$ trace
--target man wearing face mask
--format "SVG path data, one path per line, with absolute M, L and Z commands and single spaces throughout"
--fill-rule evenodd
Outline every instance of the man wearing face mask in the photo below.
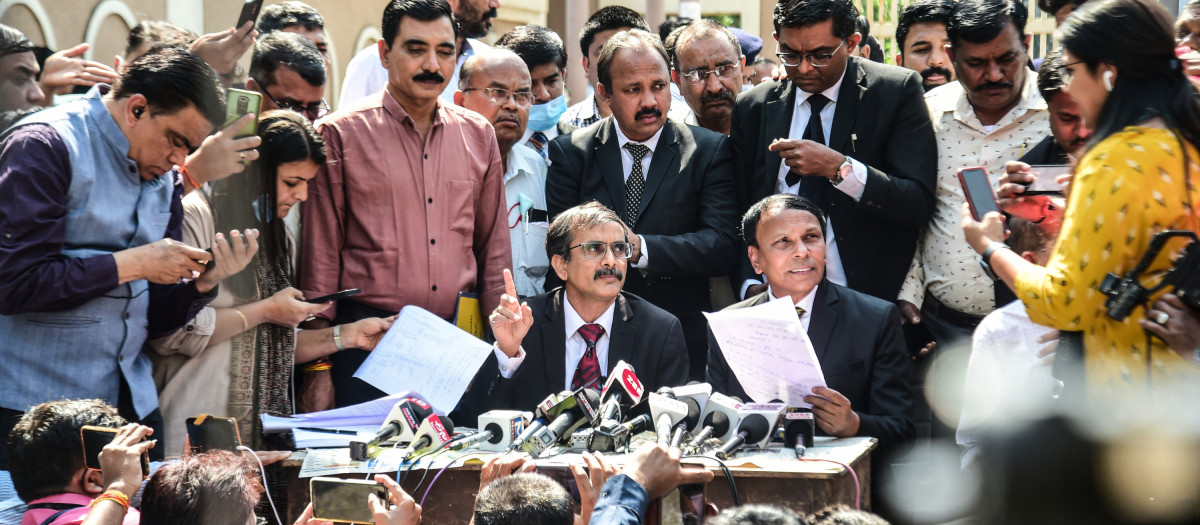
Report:
M 570 124 L 558 121 L 568 108 L 567 98 L 564 92 L 567 60 L 567 54 L 561 38 L 554 32 L 539 25 L 526 25 L 517 27 L 505 34 L 496 42 L 496 46 L 513 51 L 527 66 L 531 80 L 531 88 L 534 98 L 533 104 L 528 111 L 528 123 L 519 142 L 536 151 L 548 165 L 549 161 L 547 148 L 548 142 L 561 134 L 569 133 L 576 128 Z
M 455 95 L 455 103 L 483 115 L 494 127 L 504 169 L 504 182 L 508 213 L 507 220 L 513 255 L 512 271 L 517 294 L 528 297 L 542 293 L 549 264 L 545 248 L 546 233 L 548 227 L 545 197 L 547 164 L 536 152 L 517 144 L 524 132 L 530 106 L 534 98 L 528 69 L 520 57 L 507 49 L 495 48 L 476 54 L 465 61 L 460 71 L 459 91 Z

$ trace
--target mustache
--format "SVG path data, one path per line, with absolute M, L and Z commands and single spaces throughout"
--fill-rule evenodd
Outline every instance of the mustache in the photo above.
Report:
M 655 116 L 657 118 L 662 116 L 661 110 L 654 108 L 643 108 L 636 113 L 635 118 L 636 120 L 644 116 L 651 115 Z
M 703 92 L 699 100 L 702 105 L 710 102 L 723 100 L 733 102 L 734 100 L 734 95 L 730 90 L 722 88 L 719 92 L 714 93 L 707 91 Z
M 415 81 L 420 82 L 428 81 L 441 83 L 445 82 L 445 78 L 440 73 L 436 72 L 426 72 L 414 76 L 411 78 Z
M 497 9 L 493 8 L 483 13 L 482 12 L 481 20 L 493 19 L 498 17 L 498 13 Z
M 1002 89 L 1010 89 L 1014 87 L 1013 83 L 1002 81 L 996 82 L 988 82 L 975 87 L 973 91 L 981 91 L 995 88 Z
M 611 276 L 615 276 L 619 280 L 623 280 L 623 272 L 619 269 L 615 267 L 602 267 L 597 269 L 594 273 L 594 280 L 600 279 L 602 277 Z
M 923 79 L 927 80 L 930 76 L 935 75 L 940 75 L 949 80 L 952 76 L 952 73 L 946 68 L 941 67 L 937 66 L 930 66 L 924 70 L 920 73 Z

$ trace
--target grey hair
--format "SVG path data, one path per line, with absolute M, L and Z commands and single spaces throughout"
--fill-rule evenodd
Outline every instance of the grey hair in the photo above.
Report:
M 528 69 L 521 57 L 514 52 L 508 49 L 494 47 L 489 49 L 476 53 L 467 58 L 462 65 L 459 72 L 459 81 L 458 88 L 461 92 L 467 90 L 471 85 L 471 78 L 479 69 L 505 61 L 512 61 L 526 67 Z
M 607 41 L 600 53 L 598 58 L 597 73 L 599 82 L 607 88 L 611 88 L 611 66 L 616 53 L 621 50 L 640 51 L 648 49 L 656 51 L 661 57 L 665 66 L 670 70 L 670 58 L 658 36 L 640 29 L 632 29 L 615 34 Z
M 676 38 L 673 69 L 682 73 L 679 54 L 685 43 L 706 38 L 711 38 L 719 36 L 724 36 L 732 46 L 737 58 L 743 57 L 739 40 L 731 31 L 717 21 L 709 19 L 701 19 L 683 28 Z
M 614 222 L 619 224 L 627 231 L 627 227 L 615 212 L 596 201 L 591 201 L 563 211 L 554 218 L 547 231 L 546 242 L 547 255 L 551 258 L 555 255 L 562 256 L 566 261 L 570 261 L 570 248 L 573 241 L 574 232 L 591 228 L 607 222 Z

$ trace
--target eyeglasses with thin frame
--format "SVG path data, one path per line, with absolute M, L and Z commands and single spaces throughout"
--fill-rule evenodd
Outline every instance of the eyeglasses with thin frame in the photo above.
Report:
M 721 79 L 731 79 L 737 74 L 737 64 L 727 64 L 719 66 L 711 70 L 696 69 L 683 73 L 682 76 L 692 82 L 706 82 L 709 76 L 715 74 Z
M 776 52 L 777 56 L 785 66 L 796 67 L 800 65 L 803 60 L 807 60 L 812 67 L 825 67 L 829 65 L 837 51 L 847 43 L 844 39 L 834 50 L 828 53 L 823 53 L 815 54 L 811 53 L 802 55 L 797 53 L 786 53 Z
M 488 87 L 490 88 L 469 88 L 462 90 L 465 94 L 472 91 L 484 91 L 489 99 L 494 105 L 501 106 L 507 103 L 511 97 L 519 107 L 529 107 L 532 103 L 534 99 L 534 94 L 530 91 L 512 91 L 505 89 Z
M 1081 60 L 1057 66 L 1057 70 L 1064 85 L 1066 84 L 1070 84 L 1073 78 L 1073 72 L 1068 69 L 1068 67 L 1078 65 L 1085 62 Z
M 606 243 L 595 241 L 590 242 L 586 242 L 570 247 L 569 250 L 582 247 L 584 256 L 589 259 L 603 259 L 610 248 L 614 257 L 618 259 L 627 259 L 632 256 L 633 248 L 633 244 L 629 242 L 620 242 Z
M 328 114 L 330 109 L 325 99 L 303 106 L 296 104 L 279 101 L 267 90 L 264 83 L 255 79 L 260 89 L 275 105 L 281 109 L 294 111 L 302 114 L 312 120 L 317 120 Z

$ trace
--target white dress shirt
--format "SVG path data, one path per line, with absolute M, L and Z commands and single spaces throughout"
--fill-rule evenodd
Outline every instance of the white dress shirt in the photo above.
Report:
M 662 127 L 651 137 L 645 141 L 640 142 L 629 139 L 622 131 L 620 125 L 614 122 L 618 140 L 618 146 L 621 156 L 623 179 L 626 183 L 633 169 L 633 157 L 631 152 L 624 146 L 629 143 L 641 144 L 649 148 L 649 152 L 641 159 L 641 165 L 644 178 L 648 181 L 648 177 L 652 158 L 662 132 Z M 637 263 L 631 265 L 641 270 L 648 269 L 649 250 L 644 238 L 638 234 L 641 244 L 641 256 Z M 631 215 L 637 210 L 630 210 Z
M 825 276 L 829 281 L 844 286 L 848 286 L 837 243 L 836 234 L 832 218 L 827 215 L 825 236 L 826 248 L 826 261 Z M 796 96 L 788 139 L 801 139 L 807 129 L 811 114 L 811 106 L 807 100 L 813 95 L 796 87 Z M 862 198 L 867 178 L 867 167 L 857 160 L 847 156 L 852 166 L 851 176 L 845 178 L 834 187 L 857 201 Z M 826 136 L 817 141 L 827 145 L 833 125 L 839 92 L 843 81 L 840 80 L 832 86 L 820 93 L 830 100 L 821 110 L 820 115 L 823 130 Z M 799 195 L 800 182 L 789 186 L 785 180 L 791 169 L 782 158 L 777 178 L 776 192 Z M 742 285 L 741 294 L 743 298 L 749 285 L 760 283 L 754 280 L 748 280 Z
M 377 45 L 372 45 L 359 51 L 348 64 L 339 96 L 337 110 L 346 110 L 364 98 L 386 88 L 389 76 L 380 59 Z M 453 74 L 440 96 L 445 104 L 454 104 L 453 96 L 459 87 L 459 71 L 464 61 L 473 54 L 491 47 L 476 39 L 464 39 L 462 52 L 458 57 Z
M 568 295 L 564 289 L 563 294 L 565 330 L 566 333 L 563 390 L 570 390 L 580 360 L 586 351 L 586 342 L 578 332 L 579 328 L 588 323 L 582 319 L 570 303 Z M 609 348 L 616 300 L 594 321 L 605 329 L 596 342 L 595 354 L 603 377 L 608 369 Z M 493 350 L 498 360 L 501 376 L 507 379 L 512 378 L 523 362 L 527 353 L 521 347 L 517 356 L 510 358 L 494 345 Z
M 508 153 L 504 184 L 508 212 L 507 216 L 512 244 L 514 284 L 519 295 L 529 297 L 543 292 L 545 278 L 550 268 L 545 246 L 548 224 L 545 220 L 527 223 L 520 212 L 519 202 L 522 194 L 532 201 L 534 209 L 546 210 L 545 186 L 548 167 L 544 160 L 531 148 L 515 146 Z
M 794 307 L 803 308 L 805 312 L 800 318 L 802 326 L 807 334 L 811 321 L 813 306 L 814 308 L 816 292 L 819 286 L 814 286 L 813 290 L 797 302 L 794 302 Z M 791 300 L 790 296 L 778 297 L 770 286 L 768 286 L 768 298 L 773 301 L 776 300 Z

